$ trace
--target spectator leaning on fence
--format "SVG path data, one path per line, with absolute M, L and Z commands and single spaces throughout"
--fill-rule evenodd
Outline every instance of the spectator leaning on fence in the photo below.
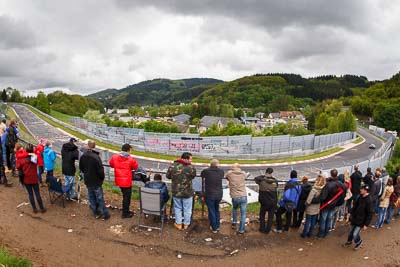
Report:
M 158 189 L 161 190 L 161 205 L 162 207 L 168 202 L 169 198 L 169 194 L 168 189 L 166 185 L 162 180 L 162 178 L 161 174 L 158 174 L 158 173 L 154 175 L 153 181 L 147 182 L 145 185 L 146 188 Z
M 351 175 L 350 177 L 351 179 L 352 189 L 351 187 L 352 198 L 348 200 L 350 209 L 351 209 L 352 205 L 352 201 L 353 202 L 356 200 L 360 193 L 361 184 L 363 179 L 361 171 L 359 171 L 359 165 L 355 165 L 354 167 L 354 171 Z
M 265 174 L 255 178 L 255 182 L 259 185 L 259 194 L 260 210 L 259 214 L 260 218 L 260 226 L 259 231 L 262 233 L 268 234 L 271 230 L 272 225 L 275 211 L 276 211 L 277 205 L 278 181 L 272 176 L 273 170 L 272 168 L 267 168 Z M 265 222 L 265 216 L 268 211 L 268 216 L 267 225 Z
M 236 230 L 237 220 L 237 211 L 240 207 L 240 224 L 238 229 L 237 234 L 241 235 L 245 233 L 245 228 L 247 208 L 247 198 L 245 182 L 246 174 L 241 169 L 239 163 L 234 163 L 232 169 L 227 172 L 226 177 L 229 184 L 230 194 L 232 201 L 232 228 Z
M 330 171 L 331 177 L 327 178 L 327 182 L 322 191 L 320 195 L 321 202 L 320 213 L 320 220 L 318 238 L 324 238 L 328 235 L 329 231 L 332 226 L 332 224 L 335 208 L 343 204 L 346 193 L 346 187 L 338 179 L 338 173 L 336 169 L 333 169 Z
M 88 148 L 84 154 L 80 157 L 79 164 L 79 168 L 81 173 L 83 174 L 84 182 L 87 188 L 88 198 L 91 210 L 96 219 L 102 217 L 104 221 L 110 219 L 110 214 L 105 206 L 104 197 L 102 186 L 105 176 L 104 172 L 104 168 L 98 152 L 94 150 L 95 148 L 95 141 L 88 141 Z
M 55 165 L 56 155 L 53 149 L 52 148 L 52 143 L 51 141 L 47 141 L 44 150 L 43 155 L 44 165 L 46 172 L 46 180 L 48 176 L 49 177 L 54 177 L 54 169 Z
M 222 180 L 224 177 L 224 171 L 219 168 L 219 162 L 217 159 L 213 159 L 210 163 L 210 167 L 202 170 L 200 177 L 204 178 L 205 188 L 205 200 L 207 205 L 208 211 L 208 217 L 210 224 L 210 228 L 213 233 L 217 233 L 220 229 L 220 216 L 219 205 L 222 199 L 223 192 L 222 189 Z
M 303 231 L 301 235 L 302 238 L 309 237 L 311 238 L 313 235 L 315 227 L 317 222 L 320 206 L 320 201 L 319 197 L 324 186 L 325 186 L 326 182 L 326 178 L 321 174 L 317 176 L 317 177 L 313 187 L 312 187 L 311 191 L 308 195 L 306 202 L 306 220 L 305 225 Z
M 277 212 L 276 217 L 277 227 L 275 231 L 278 233 L 282 233 L 282 231 L 289 231 L 289 229 L 292 217 L 292 213 L 297 207 L 298 201 L 301 194 L 301 186 L 298 182 L 297 177 L 297 172 L 293 169 L 290 174 L 290 179 L 285 185 L 284 191 L 281 198 Z M 286 213 L 285 220 L 286 220 L 285 225 L 282 229 L 282 214 Z
M 1 125 L 1 129 L 0 131 L 1 135 L 1 139 L 2 153 L 3 164 L 7 164 L 6 150 L 5 141 L 5 135 L 3 140 L 3 135 L 5 134 L 7 127 L 6 123 L 6 119 L 2 119 Z
M 305 205 L 308 196 L 312 188 L 312 185 L 308 182 L 309 178 L 307 176 L 303 176 L 301 179 L 301 193 L 298 202 L 297 206 L 293 213 L 293 220 L 292 227 L 298 228 L 301 226 L 306 208 L 306 203 Z
M 34 196 L 34 192 L 40 209 L 42 213 L 47 212 L 43 205 L 42 199 L 40 193 L 37 174 L 37 166 L 34 159 L 32 159 L 36 157 L 33 152 L 34 152 L 33 145 L 28 143 L 26 150 L 21 149 L 20 156 L 17 162 L 17 170 L 18 168 L 21 183 L 24 185 L 28 193 L 30 202 L 34 213 L 38 212 L 35 201 Z
M 381 228 L 383 225 L 390 202 L 390 198 L 394 191 L 392 178 L 389 178 L 387 182 L 386 186 L 383 191 L 382 195 L 379 200 L 379 202 L 378 217 L 374 226 L 377 229 Z
M 188 229 L 191 222 L 192 209 L 193 199 L 194 192 L 192 186 L 192 181 L 196 175 L 196 169 L 191 164 L 192 158 L 192 154 L 188 152 L 184 152 L 181 157 L 175 161 L 168 169 L 166 176 L 167 178 L 172 180 L 172 188 L 173 204 L 175 216 L 175 222 L 174 226 L 179 230 Z M 184 216 L 182 226 L 182 211 Z
M 132 171 L 138 169 L 138 164 L 136 160 L 130 155 L 132 148 L 129 144 L 123 144 L 121 150 L 122 150 L 119 154 L 115 154 L 110 160 L 109 163 L 112 168 L 114 168 L 115 184 L 120 187 L 123 196 L 122 207 L 122 218 L 131 218 L 134 214 L 130 209 L 132 189 Z
M 75 174 L 76 172 L 75 161 L 79 159 L 79 153 L 78 148 L 75 143 L 78 141 L 74 138 L 70 138 L 68 143 L 63 144 L 61 151 L 62 161 L 62 173 L 64 176 L 65 183 L 65 187 L 68 188 L 67 195 L 70 199 L 77 199 L 75 188 Z
M 44 163 L 43 156 L 45 140 L 41 138 L 40 140 L 39 138 L 39 143 L 36 147 L 35 149 L 35 153 L 37 157 L 38 175 L 38 179 L 40 184 L 44 185 L 42 178 L 42 175 L 44 171 Z

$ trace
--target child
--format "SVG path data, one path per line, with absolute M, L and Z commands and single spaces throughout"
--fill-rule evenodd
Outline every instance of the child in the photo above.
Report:
M 162 206 L 169 200 L 169 196 L 168 189 L 165 183 L 163 181 L 162 183 L 162 178 L 161 174 L 158 174 L 158 173 L 154 175 L 154 180 L 151 182 L 146 183 L 145 186 L 146 188 L 161 189 L 161 192 Z
M 37 164 L 31 161 L 32 156 L 27 153 L 34 153 L 34 149 L 32 144 L 28 144 L 25 153 L 24 152 L 25 157 L 22 157 L 22 152 L 20 152 L 21 157 L 18 158 L 16 166 L 19 172 L 20 179 L 23 184 L 27 190 L 29 197 L 30 203 L 32 207 L 34 213 L 38 212 L 35 202 L 33 192 L 35 193 L 37 202 L 42 213 L 46 212 L 46 209 L 44 208 L 40 193 L 38 181 L 37 170 Z M 19 151 L 23 151 L 21 148 Z
M 322 190 L 326 183 L 326 178 L 321 174 L 317 176 L 316 181 L 312 189 L 307 198 L 306 203 L 306 220 L 305 225 L 303 231 L 301 235 L 302 238 L 308 237 L 312 237 L 315 226 L 317 222 L 317 218 L 319 213 L 320 203 L 319 196 Z

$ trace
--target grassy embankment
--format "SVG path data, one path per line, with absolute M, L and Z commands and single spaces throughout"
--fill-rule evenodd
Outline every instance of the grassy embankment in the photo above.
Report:
M 329 155 L 344 150 L 340 147 L 336 147 L 323 152 L 305 156 L 278 159 L 268 160 L 221 160 L 220 162 L 223 164 L 232 164 L 236 162 L 243 164 L 260 164 L 279 163 L 297 161 L 313 159 Z M 91 139 L 90 137 L 68 128 L 60 124 L 55 122 L 44 116 L 33 108 L 29 107 L 29 109 L 41 118 L 50 124 L 63 130 L 73 135 L 82 140 Z M 148 152 L 134 151 L 132 154 L 134 155 L 167 160 L 175 160 L 177 156 L 172 156 Z M 120 147 L 102 142 L 98 140 L 95 140 L 97 145 L 107 149 L 119 151 Z M 52 116 L 57 119 L 64 121 L 69 121 L 70 116 L 57 112 L 52 111 Z M 199 163 L 209 163 L 209 159 L 194 158 L 192 162 Z M 357 139 L 354 143 L 363 141 L 361 140 Z
M 6 249 L 2 247 L 0 247 L 0 266 L 15 267 L 29 267 L 33 266 L 31 262 L 27 259 L 26 258 L 22 258 L 16 257 L 10 254 L 10 252 Z

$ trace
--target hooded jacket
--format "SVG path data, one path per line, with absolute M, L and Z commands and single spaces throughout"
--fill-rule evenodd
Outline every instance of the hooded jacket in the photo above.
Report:
M 79 153 L 78 148 L 74 143 L 70 142 L 63 144 L 61 152 L 62 160 L 62 172 L 64 175 L 71 176 L 75 176 L 76 169 L 75 165 L 75 161 L 79 159 Z
M 43 154 L 44 150 L 44 145 L 40 143 L 40 144 L 36 145 L 38 146 L 36 147 L 34 152 L 37 156 L 37 166 L 44 166 Z
M 308 195 L 306 202 L 306 214 L 309 215 L 319 215 L 320 203 L 312 204 L 312 202 L 313 198 L 317 198 L 321 193 L 322 190 L 324 186 L 316 186 L 315 184 Z
M 334 209 L 336 206 L 340 206 L 343 202 L 347 189 L 344 184 L 340 182 L 337 178 L 333 178 L 332 177 L 328 178 L 327 182 L 322 191 L 320 195 L 321 203 L 321 209 L 325 209 L 330 210 Z
M 306 208 L 306 201 L 310 192 L 312 189 L 312 185 L 308 182 L 301 184 L 301 192 L 298 203 L 297 207 L 297 211 L 300 212 L 305 212 Z
M 101 187 L 105 177 L 103 164 L 99 156 L 99 152 L 92 150 L 87 150 L 81 157 L 79 161 L 79 168 L 80 170 L 83 174 L 84 181 L 86 186 L 89 187 L 95 188 L 97 187 Z
M 360 194 L 361 183 L 363 179 L 362 174 L 360 171 L 356 171 L 350 176 L 352 185 L 351 191 L 353 196 L 356 196 Z
M 45 146 L 43 154 L 44 166 L 47 171 L 55 170 L 54 169 L 54 164 L 56 157 L 56 155 L 54 151 L 51 147 L 47 146 Z
M 180 158 L 173 163 L 168 169 L 166 176 L 167 178 L 172 180 L 172 193 L 173 197 L 182 198 L 187 198 L 192 197 L 194 192 L 192 186 L 192 181 L 196 175 L 196 170 L 189 162 L 185 160 Z
M 294 208 L 296 209 L 298 204 L 299 198 L 301 194 L 301 186 L 298 182 L 297 178 L 292 178 L 286 183 L 285 188 L 285 189 L 280 201 L 280 207 L 285 207 L 285 203 L 288 202 L 293 202 L 294 204 Z
M 259 201 L 262 205 L 267 206 L 271 208 L 276 208 L 277 204 L 277 195 L 278 181 L 270 174 L 264 174 L 266 175 L 262 175 L 255 178 L 255 182 L 259 185 Z
M 114 168 L 115 184 L 120 187 L 125 188 L 131 187 L 132 185 L 132 172 L 133 170 L 137 170 L 138 166 L 138 164 L 136 160 L 132 157 L 131 157 L 129 153 L 123 151 L 118 154 L 116 154 L 110 159 L 109 163 L 112 168 Z
M 240 168 L 232 168 L 234 169 L 228 171 L 226 175 L 226 177 L 229 182 L 230 195 L 232 199 L 233 198 L 245 197 L 247 196 L 246 191 L 245 181 L 246 175 Z
M 38 184 L 38 181 L 37 166 L 35 163 L 31 162 L 30 157 L 27 152 L 23 150 L 18 150 L 22 152 L 19 153 L 20 157 L 16 163 L 16 167 L 23 176 L 23 183 L 26 184 Z

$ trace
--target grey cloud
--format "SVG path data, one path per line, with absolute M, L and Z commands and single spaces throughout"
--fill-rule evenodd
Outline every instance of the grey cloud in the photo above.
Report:
M 294 28 L 285 30 L 276 42 L 276 59 L 284 61 L 292 61 L 304 58 L 325 55 L 333 55 L 343 53 L 346 47 L 346 41 L 344 37 L 347 33 L 340 33 L 339 35 L 335 29 L 326 27 L 322 27 L 306 31 Z
M 235 0 L 205 0 L 201 1 L 195 0 L 187 0 L 183 1 L 175 0 L 148 0 L 144 1 L 138 0 L 115 0 L 117 5 L 122 9 L 133 8 L 140 8 L 144 6 L 149 6 L 172 13 L 176 13 L 184 15 L 190 15 L 205 16 L 209 15 L 230 17 L 249 24 L 269 29 L 273 31 L 279 31 L 286 26 L 297 25 L 306 26 L 325 25 L 345 28 L 357 31 L 364 29 L 369 25 L 368 13 L 371 12 L 368 8 L 368 2 L 364 0 L 354 0 L 350 1 L 346 0 L 328 1 L 302 0 L 289 0 L 285 1 L 267 0 L 249 0 L 245 1 Z M 223 25 L 219 25 L 216 27 L 223 27 Z
M 134 43 L 127 43 L 122 46 L 122 54 L 128 56 L 134 55 L 134 54 L 138 53 L 139 49 L 139 46 Z
M 35 35 L 33 31 L 26 22 L 16 20 L 3 14 L 0 18 L 0 34 L 1 32 L 0 41 L 0 48 L 7 49 L 25 49 L 35 47 L 38 43 Z

